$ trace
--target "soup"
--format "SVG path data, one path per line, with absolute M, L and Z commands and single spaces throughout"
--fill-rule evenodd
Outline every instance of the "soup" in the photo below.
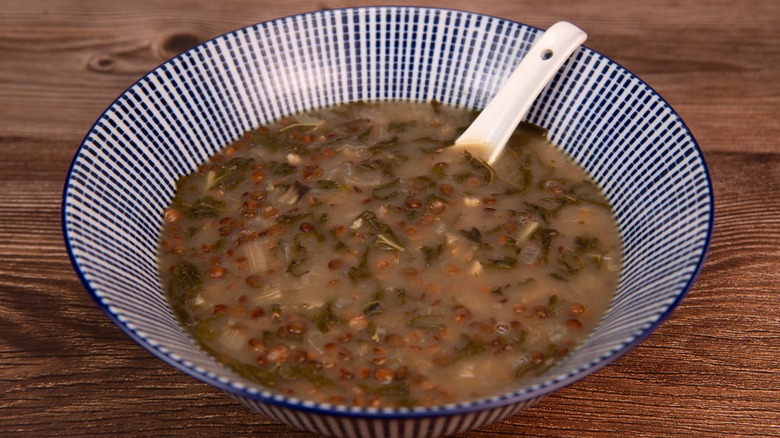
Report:
M 236 372 L 273 392 L 316 402 L 363 407 L 414 407 L 455 403 L 503 393 L 521 386 L 524 378 L 542 373 L 587 339 L 604 314 L 616 289 L 621 261 L 621 241 L 612 210 L 590 177 L 561 151 L 546 141 L 544 129 L 526 123 L 516 130 L 498 164 L 490 166 L 478 157 L 451 145 L 477 114 L 435 103 L 387 102 L 348 104 L 292 116 L 250 132 L 177 182 L 177 194 L 165 214 L 160 246 L 160 277 L 175 313 L 201 346 Z

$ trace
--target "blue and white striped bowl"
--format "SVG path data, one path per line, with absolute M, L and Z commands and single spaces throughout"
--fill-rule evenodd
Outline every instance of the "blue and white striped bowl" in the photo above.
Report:
M 321 434 L 359 437 L 432 436 L 456 433 L 500 420 L 610 363 L 644 339 L 669 315 L 695 281 L 710 242 L 713 220 L 711 184 L 702 154 L 689 130 L 670 106 L 644 82 L 603 55 L 581 47 L 566 64 L 531 109 L 527 119 L 548 129 L 550 139 L 578 160 L 597 179 L 614 206 L 624 238 L 625 260 L 620 286 L 609 313 L 587 343 L 547 373 L 506 394 L 462 404 L 415 409 L 382 410 L 349 408 L 308 402 L 270 393 L 230 371 L 203 352 L 178 324 L 167 303 L 159 283 L 155 259 L 162 212 L 174 195 L 174 181 L 246 131 L 273 120 L 302 110 L 356 100 L 432 100 L 474 109 L 483 107 L 542 31 L 538 29 L 498 18 L 450 10 L 403 7 L 382 7 L 324 11 L 285 18 L 241 29 L 201 45 L 165 63 L 134 84 L 107 109 L 87 135 L 73 161 L 63 198 L 63 226 L 71 259 L 84 285 L 107 315 L 134 340 L 167 363 L 222 390 L 245 405 L 269 417 Z

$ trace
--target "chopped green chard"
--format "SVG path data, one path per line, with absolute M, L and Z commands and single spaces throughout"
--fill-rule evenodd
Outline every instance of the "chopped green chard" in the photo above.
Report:
M 464 153 L 466 162 L 469 164 L 474 175 L 482 179 L 486 184 L 492 184 L 496 177 L 496 173 L 492 167 L 481 157 L 474 155 L 467 151 Z
M 344 324 L 345 320 L 334 313 L 333 308 L 332 310 L 333 305 L 332 301 L 328 301 L 317 314 L 314 319 L 316 326 L 322 333 L 326 333 L 331 330 L 331 326 L 336 325 Z
M 484 267 L 490 269 L 497 269 L 502 270 L 513 269 L 517 267 L 517 258 L 508 256 L 498 259 L 489 259 L 483 262 L 481 262 Z
M 368 316 L 371 316 L 380 314 L 384 312 L 384 307 L 382 303 L 378 301 L 376 301 L 369 303 L 364 309 L 364 314 Z
M 278 200 L 281 204 L 292 205 L 297 204 L 303 196 L 311 190 L 311 188 L 301 183 L 296 180 L 291 184 L 287 186 L 283 186 L 279 188 L 281 193 L 278 198 Z
M 294 129 L 299 129 L 310 130 L 313 128 L 319 127 L 321 124 L 321 122 L 315 123 L 310 123 L 296 122 L 282 128 L 277 132 L 283 132 Z
M 426 266 L 431 266 L 438 258 L 444 254 L 445 246 L 445 241 L 434 246 L 429 246 L 427 245 L 422 247 L 421 250 L 423 253 Z
M 387 250 L 404 251 L 404 247 L 396 240 L 398 238 L 393 235 L 378 234 L 375 242 L 374 246 L 378 248 Z
M 317 187 L 323 189 L 330 189 L 337 188 L 339 184 L 335 181 L 331 180 L 318 180 L 316 183 Z
M 179 299 L 190 299 L 198 292 L 202 290 L 204 280 L 202 274 L 195 264 L 189 262 L 183 258 L 180 258 L 169 281 L 169 285 L 168 290 L 169 296 Z
M 560 233 L 557 230 L 548 228 L 541 227 L 537 227 L 531 235 L 531 240 L 536 240 L 540 242 L 542 250 L 542 258 L 545 263 L 549 263 L 549 254 L 552 247 L 553 241 Z
M 390 199 L 397 195 L 398 192 L 397 189 L 400 179 L 395 177 L 394 179 L 386 183 L 380 185 L 373 188 L 371 192 L 372 197 L 376 200 L 385 201 Z
M 246 174 L 251 165 L 254 160 L 251 158 L 240 158 L 236 157 L 231 159 L 224 163 L 218 166 L 215 172 L 215 178 L 213 183 L 210 188 L 229 189 L 235 188 L 246 176 Z
M 420 329 L 429 329 L 442 330 L 445 326 L 447 318 L 444 314 L 435 314 L 433 315 L 419 315 L 411 318 L 408 324 L 412 327 Z
M 276 221 L 278 223 L 288 225 L 293 225 L 311 216 L 311 213 L 302 213 L 300 214 L 286 214 L 277 216 Z
M 307 401 L 359 408 L 410 408 L 460 403 L 520 389 L 527 378 L 544 372 L 588 337 L 610 304 L 620 271 L 621 242 L 612 211 L 598 186 L 574 162 L 545 140 L 545 129 L 523 123 L 509 140 L 503 156 L 494 165 L 452 144 L 477 115 L 433 101 L 429 104 L 391 102 L 338 105 L 289 116 L 245 134 L 231 146 L 176 182 L 176 195 L 163 215 L 159 252 L 159 276 L 173 312 L 204 350 L 261 389 Z
M 305 264 L 308 259 L 308 257 L 304 255 L 297 255 L 288 265 L 286 272 L 296 277 L 300 277 L 305 274 L 310 272 L 304 268 Z
M 329 378 L 325 376 L 312 365 L 306 364 L 301 364 L 297 365 L 290 365 L 289 372 L 293 379 L 300 378 L 304 378 L 313 384 L 318 388 L 334 385 L 333 381 Z
M 374 246 L 378 248 L 399 251 L 404 251 L 404 246 L 391 227 L 383 222 L 378 221 L 376 214 L 370 210 L 366 210 L 355 219 L 365 222 L 370 225 L 373 230 L 377 233 Z
M 489 347 L 487 343 L 478 339 L 473 338 L 464 333 L 461 336 L 463 344 L 456 351 L 454 357 L 455 360 L 461 359 L 466 357 L 478 355 L 487 351 L 488 351 Z
M 186 217 L 193 219 L 214 218 L 220 215 L 221 212 L 225 205 L 223 201 L 219 200 L 212 196 L 205 196 L 198 199 L 193 204 L 188 204 L 181 201 L 174 200 L 173 206 L 179 209 Z
M 370 250 L 366 249 L 362 256 L 359 264 L 350 268 L 347 274 L 353 283 L 358 283 L 364 280 L 373 278 L 373 274 L 369 266 L 368 261 L 369 255 L 369 251 Z

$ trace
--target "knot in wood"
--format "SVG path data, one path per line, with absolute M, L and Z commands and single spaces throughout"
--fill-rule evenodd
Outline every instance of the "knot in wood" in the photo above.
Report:
M 117 63 L 115 58 L 112 54 L 104 52 L 96 52 L 88 59 L 87 64 L 88 69 L 96 72 L 105 73 L 111 72 L 115 70 Z
M 183 31 L 178 31 L 163 36 L 160 40 L 158 45 L 159 55 L 167 59 L 175 56 L 200 44 L 201 40 L 199 36 L 189 32 Z

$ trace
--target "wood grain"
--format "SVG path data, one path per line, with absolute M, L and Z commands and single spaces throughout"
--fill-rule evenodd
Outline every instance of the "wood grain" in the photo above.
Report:
M 556 393 L 533 408 L 466 436 L 780 436 L 780 167 L 780 3 L 773 1 L 647 1 L 628 4 L 621 1 L 472 2 L 458 1 L 415 3 L 466 9 L 546 27 L 561 18 L 572 21 L 589 31 L 588 46 L 620 62 L 658 90 L 686 121 L 706 154 L 715 190 L 716 218 L 713 245 L 699 280 L 675 313 L 639 347 L 599 372 Z M 189 45 L 256 22 L 322 8 L 381 4 L 385 1 L 222 1 L 10 1 L 4 1 L 0 17 L 0 250 L 0 436 L 84 436 L 88 435 L 155 436 L 204 436 L 272 434 L 287 437 L 310 436 L 243 409 L 220 392 L 169 367 L 132 342 L 102 314 L 81 285 L 68 260 L 60 225 L 61 194 L 71 159 L 88 128 L 115 97 L 147 71 Z

